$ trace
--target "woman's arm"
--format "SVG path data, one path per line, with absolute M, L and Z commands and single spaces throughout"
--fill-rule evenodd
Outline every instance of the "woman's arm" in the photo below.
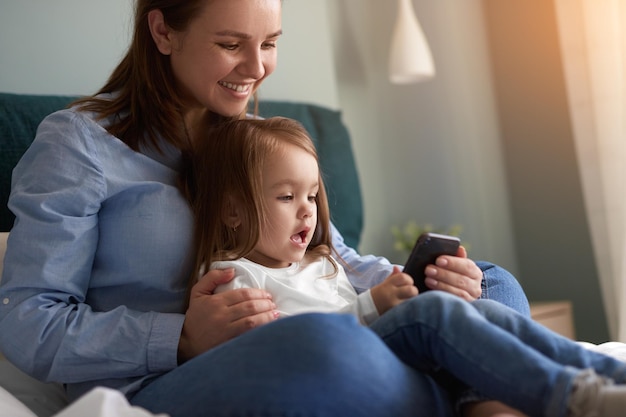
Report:
M 177 365 L 176 354 L 183 321 L 184 285 L 171 275 L 175 271 L 181 277 L 186 273 L 180 252 L 189 249 L 183 245 L 177 251 L 178 239 L 169 229 L 153 231 L 164 223 L 159 215 L 166 207 L 147 209 L 152 200 L 167 197 L 177 189 L 155 180 L 149 184 L 143 181 L 146 176 L 157 176 L 169 170 L 131 150 L 82 114 L 64 110 L 47 118 L 40 126 L 37 137 L 15 169 L 9 206 L 17 218 L 9 238 L 0 297 L 0 346 L 5 355 L 23 370 L 40 379 L 69 383 L 96 379 L 132 377 L 170 370 Z M 139 165 L 133 158 L 141 159 L 146 165 Z
M 386 258 L 369 255 L 362 256 L 354 249 L 346 245 L 342 236 L 335 226 L 331 224 L 332 243 L 339 256 L 347 265 L 345 269 L 349 280 L 358 293 L 368 289 L 381 282 L 392 273 L 393 266 Z

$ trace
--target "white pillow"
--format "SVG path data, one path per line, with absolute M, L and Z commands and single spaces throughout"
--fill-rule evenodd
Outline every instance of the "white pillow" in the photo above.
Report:
M 6 251 L 7 241 L 9 234 L 8 232 L 0 232 L 0 281 L 1 283 L 3 267 L 3 262 L 4 256 Z
M 17 400 L 27 407 L 34 416 L 39 417 L 50 417 L 67 406 L 68 402 L 65 392 L 61 384 L 51 383 L 43 383 L 25 374 L 4 358 L 0 362 L 0 388 L 11 394 Z M 4 414 L 0 413 L 0 417 L 4 417 Z
M 153 414 L 142 408 L 130 405 L 121 392 L 107 388 L 101 387 L 97 387 L 88 392 L 71 405 L 54 417 L 155 417 L 169 417 L 165 414 Z
M 590 350 L 596 351 L 613 357 L 622 361 L 626 362 L 626 343 L 618 342 L 606 342 L 599 344 L 594 344 L 587 342 L 583 341 L 579 341 L 578 343 Z
M 31 412 L 28 408 L 13 396 L 7 391 L 0 387 L 0 417 L 38 417 Z

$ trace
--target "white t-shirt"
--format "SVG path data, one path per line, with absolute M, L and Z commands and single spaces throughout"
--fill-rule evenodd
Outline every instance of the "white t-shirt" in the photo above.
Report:
M 379 316 L 369 290 L 357 295 L 357 293 L 350 283 L 341 265 L 337 265 L 339 270 L 333 277 L 334 267 L 326 257 L 320 257 L 319 260 L 307 264 L 295 263 L 285 268 L 269 268 L 250 261 L 244 258 L 234 261 L 223 261 L 215 262 L 211 265 L 211 269 L 235 268 L 235 278 L 227 284 L 219 285 L 217 292 L 240 288 L 261 288 L 267 290 L 272 296 L 281 317 L 313 312 L 340 313 L 347 313 L 355 315 L 361 323 L 367 325 L 374 321 Z

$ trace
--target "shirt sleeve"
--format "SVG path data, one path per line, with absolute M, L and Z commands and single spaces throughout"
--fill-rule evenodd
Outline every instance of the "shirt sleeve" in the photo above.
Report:
M 349 280 L 357 292 L 362 292 L 381 282 L 390 275 L 393 269 L 393 265 L 385 258 L 372 255 L 361 255 L 354 249 L 346 245 L 340 233 L 335 226 L 331 224 L 332 242 L 335 249 L 342 260 L 347 264 L 346 273 Z
M 377 309 L 373 301 L 370 290 L 366 290 L 358 295 L 355 303 L 349 305 L 340 310 L 340 313 L 349 313 L 357 317 L 362 325 L 369 325 L 375 320 L 380 317 Z
M 215 293 L 219 293 L 231 290 L 243 288 L 264 288 L 264 275 L 258 271 L 256 272 L 250 270 L 251 266 L 245 267 L 240 261 L 216 261 L 211 264 L 210 269 L 223 269 L 234 268 L 234 278 L 227 283 L 219 285 L 215 290 Z
M 184 316 L 180 314 L 133 310 L 121 305 L 106 311 L 95 311 L 88 302 L 92 267 L 99 239 L 99 213 L 106 189 L 101 168 L 98 163 L 99 151 L 89 139 L 92 132 L 75 112 L 63 111 L 48 117 L 39 127 L 37 137 L 14 171 L 9 207 L 16 215 L 17 220 L 10 233 L 0 294 L 0 347 L 4 354 L 21 369 L 40 380 L 70 383 L 110 378 L 128 378 L 172 369 L 176 366 L 177 349 Z

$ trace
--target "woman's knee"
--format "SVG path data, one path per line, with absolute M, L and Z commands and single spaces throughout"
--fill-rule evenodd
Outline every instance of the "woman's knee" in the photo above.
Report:
M 478 261 L 476 263 L 483 272 L 482 293 L 481 298 L 495 300 L 527 316 L 530 316 L 530 309 L 528 300 L 518 280 L 507 270 L 497 265 L 486 262 Z

